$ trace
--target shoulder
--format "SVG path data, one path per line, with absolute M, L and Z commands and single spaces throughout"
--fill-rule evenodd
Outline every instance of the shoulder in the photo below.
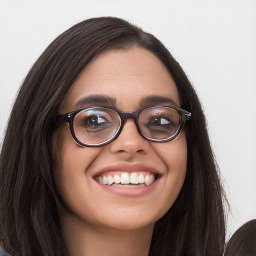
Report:
M 4 250 L 2 246 L 0 246 L 0 255 L 3 256 L 10 256 L 10 254 L 9 254 Z
M 240 227 L 233 235 L 228 242 L 226 247 L 225 256 L 230 256 L 235 255 L 239 256 L 250 255 L 256 255 L 256 219 L 252 219 L 254 220 L 249 221 Z
M 3 246 L 3 245 L 0 241 L 0 256 L 10 256 L 12 255 L 8 254 Z

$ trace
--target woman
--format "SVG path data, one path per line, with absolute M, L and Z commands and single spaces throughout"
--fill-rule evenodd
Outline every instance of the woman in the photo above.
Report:
M 104 17 L 86 20 L 72 27 L 57 38 L 44 52 L 31 69 L 20 90 L 11 114 L 2 149 L 0 163 L 1 186 L 0 190 L 1 222 L 0 232 L 3 245 L 13 255 L 151 255 L 222 255 L 225 241 L 225 224 L 222 200 L 223 194 L 207 132 L 205 118 L 196 94 L 182 69 L 162 44 L 153 36 L 119 18 Z

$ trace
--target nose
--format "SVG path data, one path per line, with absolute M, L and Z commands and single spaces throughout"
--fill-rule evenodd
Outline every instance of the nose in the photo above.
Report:
M 144 154 L 148 152 L 149 145 L 149 141 L 148 141 L 142 137 L 139 133 L 134 120 L 129 118 L 125 122 L 124 126 L 120 134 L 117 139 L 116 139 L 111 143 L 110 144 L 110 149 L 112 153 L 120 153 L 124 154 L 128 156 L 132 156 L 137 153 Z

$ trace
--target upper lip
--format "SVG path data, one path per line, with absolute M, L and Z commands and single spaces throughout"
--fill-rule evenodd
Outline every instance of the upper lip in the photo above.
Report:
M 110 165 L 103 168 L 97 172 L 93 175 L 94 177 L 95 178 L 105 173 L 109 172 L 113 172 L 117 171 L 122 172 L 129 172 L 127 173 L 136 172 L 149 172 L 158 176 L 162 174 L 160 171 L 152 167 L 148 166 L 144 164 L 137 163 L 133 164 L 125 163 L 117 163 L 119 164 Z

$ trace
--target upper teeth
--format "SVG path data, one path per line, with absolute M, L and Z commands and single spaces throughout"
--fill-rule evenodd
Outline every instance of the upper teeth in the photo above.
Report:
M 121 184 L 125 185 L 132 184 L 143 184 L 148 185 L 152 184 L 155 180 L 155 175 L 153 174 L 138 173 L 134 172 L 131 173 L 125 172 L 121 173 L 120 173 L 112 175 L 104 174 L 97 177 L 98 182 L 102 184 L 108 185 L 117 184 Z

